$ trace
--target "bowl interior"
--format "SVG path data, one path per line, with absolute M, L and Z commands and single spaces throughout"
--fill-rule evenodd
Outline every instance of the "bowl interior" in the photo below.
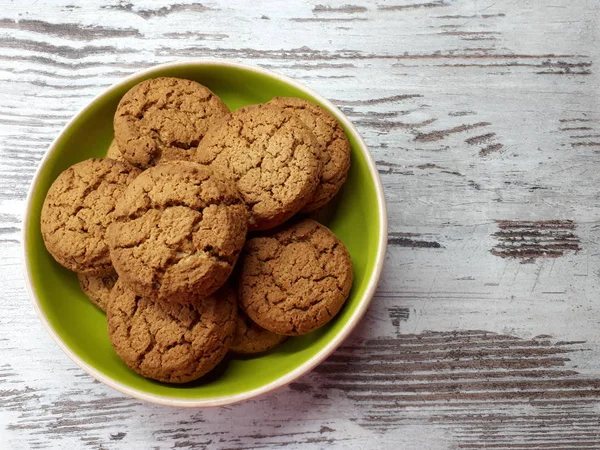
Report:
M 346 130 L 352 146 L 352 165 L 348 179 L 341 192 L 328 208 L 320 213 L 318 219 L 332 229 L 348 248 L 353 260 L 355 277 L 352 292 L 342 311 L 330 324 L 310 334 L 290 339 L 275 350 L 254 358 L 227 358 L 214 372 L 195 382 L 182 385 L 169 385 L 145 379 L 129 370 L 113 351 L 107 335 L 105 315 L 90 303 L 80 289 L 76 275 L 57 264 L 46 250 L 40 233 L 40 212 L 46 193 L 54 179 L 72 164 L 88 158 L 104 156 L 113 136 L 112 119 L 119 100 L 129 88 L 143 79 L 159 76 L 173 76 L 195 80 L 209 87 L 233 110 L 244 105 L 268 101 L 274 96 L 296 96 L 319 102 L 301 89 L 273 76 L 240 67 L 190 63 L 183 66 L 165 67 L 141 75 L 125 84 L 114 87 L 97 99 L 62 133 L 45 161 L 33 186 L 26 225 L 26 257 L 33 289 L 40 307 L 50 326 L 69 349 L 82 360 L 97 371 L 130 389 L 170 398 L 203 399 L 234 395 L 263 387 L 302 365 L 326 346 L 347 324 L 363 298 L 377 262 L 378 246 L 381 236 L 377 182 L 370 173 L 367 159 L 361 150 L 356 137 Z

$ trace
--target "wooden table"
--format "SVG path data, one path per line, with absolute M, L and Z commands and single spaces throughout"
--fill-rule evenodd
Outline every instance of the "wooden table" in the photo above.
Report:
M 56 448 L 125 449 L 174 448 L 239 448 L 574 449 L 600 449 L 600 224 L 598 220 L 600 175 L 600 2 L 593 0 L 430 0 L 252 1 L 104 1 L 45 0 L 25 2 L 0 1 L 0 297 L 0 449 Z M 222 57 L 259 65 L 296 78 L 334 101 L 359 128 L 377 161 L 389 207 L 390 236 L 387 261 L 380 287 L 364 322 L 345 345 L 310 375 L 264 398 L 236 406 L 205 410 L 182 410 L 150 405 L 124 396 L 90 378 L 60 351 L 38 321 L 25 291 L 20 258 L 20 227 L 26 192 L 40 159 L 67 120 L 107 86 L 138 70 L 159 63 L 199 57 Z

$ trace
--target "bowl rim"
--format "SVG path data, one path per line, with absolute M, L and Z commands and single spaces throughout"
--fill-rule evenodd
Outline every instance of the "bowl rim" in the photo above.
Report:
M 375 163 L 366 144 L 356 128 L 342 112 L 331 102 L 310 88 L 289 77 L 264 68 L 231 60 L 215 58 L 196 58 L 155 65 L 132 74 L 106 88 L 71 118 L 53 141 L 39 163 L 29 189 L 25 204 L 24 216 L 21 234 L 23 266 L 24 275 L 28 293 L 37 314 L 47 331 L 56 343 L 71 360 L 93 378 L 114 389 L 131 397 L 159 405 L 194 408 L 224 406 L 248 400 L 264 395 L 290 383 L 312 370 L 337 349 L 344 340 L 348 338 L 368 309 L 376 290 L 384 265 L 388 234 L 387 210 L 383 188 Z M 27 232 L 31 218 L 31 206 L 34 192 L 42 170 L 50 156 L 55 150 L 57 142 L 72 125 L 108 92 L 141 77 L 150 75 L 161 70 L 190 65 L 208 65 L 237 68 L 268 76 L 293 86 L 319 100 L 343 124 L 346 130 L 354 136 L 365 159 L 375 184 L 380 225 L 380 237 L 377 247 L 375 266 L 358 306 L 340 332 L 317 353 L 307 361 L 293 370 L 263 386 L 241 393 L 201 399 L 178 398 L 144 392 L 126 385 L 104 374 L 81 359 L 65 344 L 52 327 L 41 308 L 39 300 L 33 288 L 27 254 L 28 241 Z

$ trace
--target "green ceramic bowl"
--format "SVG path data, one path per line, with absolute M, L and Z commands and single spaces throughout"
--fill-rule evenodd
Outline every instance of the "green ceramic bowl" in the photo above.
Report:
M 74 362 L 96 379 L 128 395 L 151 402 L 176 406 L 201 407 L 230 404 L 258 396 L 291 382 L 312 369 L 334 351 L 351 332 L 365 313 L 375 291 L 383 265 L 387 240 L 387 221 L 384 195 L 376 167 L 365 144 L 352 124 L 332 103 L 294 80 L 260 68 L 221 60 L 197 60 L 157 66 L 131 76 L 101 94 L 71 120 L 52 144 L 42 161 L 33 180 L 27 201 L 23 230 L 25 276 L 36 311 L 52 337 Z M 329 110 L 343 125 L 352 146 L 352 164 L 348 179 L 337 198 L 317 219 L 327 225 L 346 245 L 352 257 L 354 268 L 354 283 L 349 299 L 340 313 L 330 324 L 308 335 L 292 338 L 274 350 L 261 356 L 245 359 L 229 358 L 210 374 L 195 382 L 182 385 L 169 385 L 146 379 L 129 370 L 112 349 L 107 334 L 105 316 L 89 302 L 80 289 L 76 275 L 57 264 L 45 249 L 40 230 L 40 212 L 46 193 L 54 179 L 72 164 L 88 158 L 104 156 L 113 136 L 113 116 L 119 100 L 129 88 L 145 79 L 160 76 L 171 76 L 195 80 L 209 87 L 233 110 L 244 105 L 268 101 L 275 96 L 296 96 L 314 101 Z

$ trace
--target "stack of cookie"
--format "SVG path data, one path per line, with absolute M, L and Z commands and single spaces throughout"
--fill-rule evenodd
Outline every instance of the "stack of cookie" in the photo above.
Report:
M 246 106 L 231 113 L 220 98 L 200 83 L 176 78 L 154 78 L 136 85 L 122 98 L 114 118 L 115 138 L 104 159 L 91 159 L 75 164 L 61 174 L 49 189 L 42 209 L 41 228 L 46 247 L 58 263 L 78 273 L 82 289 L 96 306 L 106 312 L 109 336 L 115 351 L 129 367 L 143 376 L 165 382 L 180 383 L 196 380 L 214 368 L 228 352 L 251 355 L 272 349 L 287 337 L 310 333 L 328 322 L 340 311 L 350 292 L 353 277 L 350 257 L 342 242 L 324 226 L 300 215 L 316 210 L 330 201 L 345 181 L 350 163 L 350 147 L 342 128 L 332 116 L 317 105 L 298 98 L 276 98 L 265 104 Z

